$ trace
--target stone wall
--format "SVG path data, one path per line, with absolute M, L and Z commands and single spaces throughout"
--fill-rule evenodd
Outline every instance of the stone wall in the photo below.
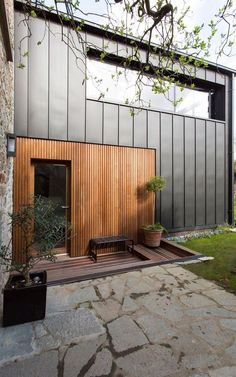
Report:
M 0 111 L 0 186 L 0 244 L 5 244 L 9 242 L 11 233 L 11 229 L 9 229 L 8 222 L 9 222 L 8 213 L 12 211 L 12 194 L 13 172 L 13 158 L 7 158 L 6 153 L 6 132 L 13 132 L 14 126 L 14 100 L 13 63 L 7 61 L 6 56 L 1 29 L 0 27 Z M 13 44 L 13 27 L 14 23 L 13 10 L 13 1 L 11 0 L 5 1 L 7 11 L 12 44 Z M 6 278 L 6 274 L 3 273 L 3 266 L 0 266 L 0 290 Z M 0 299 L 0 307 L 1 303 L 2 296 Z

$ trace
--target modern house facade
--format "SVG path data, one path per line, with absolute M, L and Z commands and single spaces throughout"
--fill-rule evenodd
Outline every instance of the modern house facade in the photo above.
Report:
M 233 146 L 232 99 L 233 71 L 211 65 L 206 68 L 196 68 L 194 81 L 196 89 L 186 92 L 185 106 L 177 108 L 170 102 L 166 102 L 163 97 L 156 95 L 150 108 L 134 108 L 120 101 L 119 96 L 96 98 L 86 77 L 86 67 L 107 72 L 106 63 L 111 67 L 117 66 L 132 48 L 132 40 L 107 32 L 90 24 L 84 24 L 83 30 L 89 50 L 88 57 L 81 53 L 78 65 L 70 46 L 61 40 L 61 26 L 54 15 L 47 14 L 47 22 L 51 27 L 45 27 L 45 19 L 40 17 L 29 19 L 32 36 L 25 38 L 28 32 L 23 19 L 21 3 L 15 3 L 15 132 L 17 136 L 17 153 L 14 166 L 14 203 L 15 209 L 27 202 L 33 194 L 43 195 L 61 203 L 61 214 L 66 216 L 73 226 L 72 239 L 60 247 L 60 253 L 66 252 L 72 257 L 87 255 L 89 241 L 92 237 L 125 233 L 137 242 L 141 237 L 140 225 L 156 220 L 161 222 L 169 231 L 180 231 L 211 227 L 232 220 L 233 212 Z M 152 175 L 161 175 L 167 178 L 167 188 L 157 197 L 155 215 L 153 211 L 154 198 L 143 191 L 144 184 Z M 99 51 L 108 44 L 107 62 L 102 63 L 98 61 Z M 147 52 L 143 43 L 140 47 L 140 54 L 145 58 Z M 65 24 L 63 30 L 64 36 L 71 32 Z M 20 260 L 20 241 L 15 239 L 18 249 L 18 256 Z M 178 89 L 174 86 L 171 95 L 175 96 Z M 202 105 L 194 102 L 198 95 Z M 76 41 L 78 50 L 84 47 Z M 154 61 L 159 57 L 153 54 Z

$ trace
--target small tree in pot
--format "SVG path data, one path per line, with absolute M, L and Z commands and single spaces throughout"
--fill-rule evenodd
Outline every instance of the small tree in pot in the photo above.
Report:
M 69 229 L 64 218 L 54 214 L 58 204 L 44 197 L 35 197 L 32 204 L 23 205 L 19 210 L 10 215 L 10 225 L 13 231 L 17 230 L 22 238 L 22 262 L 19 262 L 14 259 L 11 252 L 11 242 L 7 245 L 2 245 L 0 251 L 0 262 L 6 266 L 6 271 L 18 273 L 11 275 L 3 291 L 3 326 L 5 326 L 27 322 L 44 318 L 46 305 L 46 271 L 31 273 L 29 272 L 39 261 L 46 260 L 55 261 L 55 256 L 53 250 L 67 235 Z
M 144 244 L 150 247 L 159 247 L 162 234 L 162 233 L 165 229 L 160 223 L 157 223 L 153 224 L 146 224 L 142 226 L 142 229 L 144 233 Z M 155 194 L 160 191 L 164 189 L 166 186 L 166 180 L 164 177 L 160 176 L 155 176 L 150 178 L 150 180 L 146 183 L 145 188 L 146 186 L 147 191 L 152 192 Z

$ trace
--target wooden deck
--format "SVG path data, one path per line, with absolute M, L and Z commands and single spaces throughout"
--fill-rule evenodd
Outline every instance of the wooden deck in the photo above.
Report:
M 202 255 L 169 241 L 162 240 L 159 248 L 152 249 L 140 244 L 134 246 L 133 252 L 129 251 L 123 251 L 107 254 L 99 254 L 97 264 L 89 257 L 70 258 L 68 257 L 60 257 L 56 263 L 46 262 L 41 262 L 35 267 L 34 271 L 43 269 L 47 271 L 48 281 L 48 285 L 55 285 L 80 281 L 126 272 L 152 266 L 181 261 L 195 259 Z

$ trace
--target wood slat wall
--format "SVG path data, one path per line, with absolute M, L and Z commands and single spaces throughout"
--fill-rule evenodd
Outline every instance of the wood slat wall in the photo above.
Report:
M 71 257 L 87 255 L 89 239 L 97 236 L 114 235 L 123 233 L 137 241 L 140 237 L 140 225 L 154 220 L 154 198 L 152 194 L 146 193 L 143 189 L 144 184 L 151 176 L 155 175 L 155 151 L 148 149 L 110 146 L 25 138 L 17 138 L 17 153 L 14 166 L 14 209 L 17 210 L 21 205 L 29 202 L 34 192 L 34 164 L 33 160 L 38 159 L 66 161 L 70 164 L 71 176 L 70 194 L 71 198 L 71 222 L 73 226 L 73 234 L 71 240 L 71 248 L 70 253 Z M 14 248 L 15 256 L 18 260 L 22 260 L 21 251 L 21 238 L 17 232 L 14 236 Z

